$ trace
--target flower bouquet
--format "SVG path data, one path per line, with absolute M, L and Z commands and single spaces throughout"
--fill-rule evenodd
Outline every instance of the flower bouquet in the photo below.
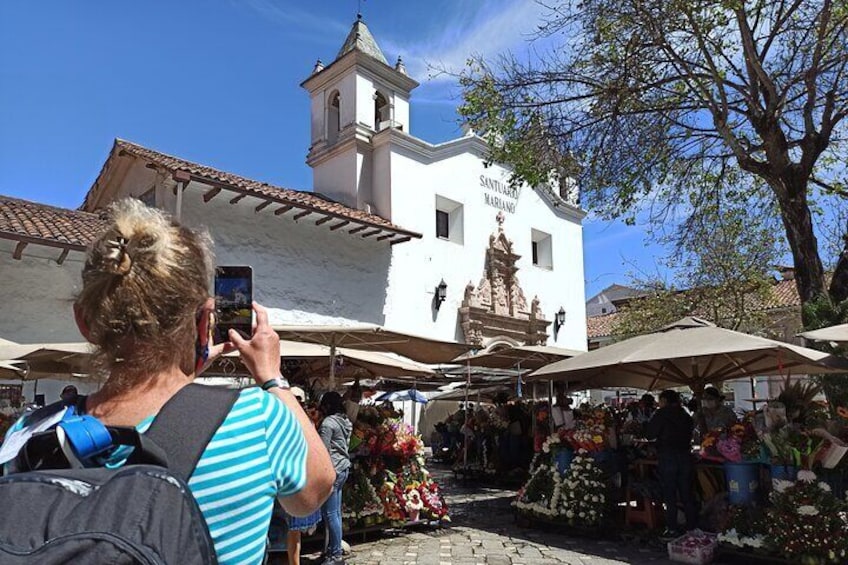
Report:
M 750 462 L 759 461 L 760 457 L 760 441 L 752 425 L 748 422 L 735 423 L 728 430 L 712 430 L 703 436 L 701 446 L 700 457 L 707 460 L 736 463 L 746 461 Z
M 819 450 L 823 447 L 823 439 L 811 435 L 790 425 L 786 425 L 774 431 L 763 434 L 763 440 L 769 452 L 772 464 L 796 467 L 800 469 L 811 469 Z
M 767 511 L 766 524 L 766 537 L 770 546 L 794 562 L 805 563 L 846 563 L 848 559 L 848 524 L 845 519 L 848 506 L 843 499 L 835 495 L 827 484 L 819 481 L 813 472 L 801 470 L 798 474 L 798 480 L 794 483 L 787 481 L 775 481 L 775 488 L 771 496 L 772 507 Z
M 368 475 L 359 464 L 354 464 L 351 468 L 351 473 L 342 492 L 342 518 L 348 523 L 348 527 L 359 526 L 371 526 L 383 521 L 384 505 L 371 482 Z
M 566 518 L 570 526 L 591 527 L 596 527 L 602 524 L 607 512 L 607 486 L 603 479 L 603 473 L 596 463 L 594 459 L 584 452 L 579 452 L 572 462 L 559 485 L 559 513 Z

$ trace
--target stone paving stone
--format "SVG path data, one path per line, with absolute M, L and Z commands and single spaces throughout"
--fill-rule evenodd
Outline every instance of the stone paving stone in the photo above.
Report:
M 350 565 L 398 565 L 407 563 L 425 565 L 609 565 L 650 563 L 671 564 L 662 550 L 616 540 L 590 540 L 568 536 L 563 533 L 520 528 L 515 525 L 510 503 L 515 495 L 513 491 L 490 488 L 475 490 L 473 484 L 456 483 L 450 475 L 436 476 L 443 487 L 451 513 L 452 523 L 441 529 L 418 529 L 397 534 L 390 533 L 361 542 L 361 538 L 352 540 L 352 553 L 345 558 Z M 318 564 L 317 553 L 304 556 L 303 565 Z

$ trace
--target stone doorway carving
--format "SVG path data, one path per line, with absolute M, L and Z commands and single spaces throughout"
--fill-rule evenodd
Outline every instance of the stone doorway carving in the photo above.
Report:
M 490 236 L 486 257 L 484 277 L 477 286 L 470 282 L 466 288 L 464 298 L 459 309 L 460 321 L 466 342 L 481 347 L 487 347 L 495 338 L 504 337 L 529 345 L 545 344 L 547 337 L 546 329 L 550 322 L 544 319 L 538 297 L 534 297 L 528 309 L 526 298 L 517 278 L 517 261 L 521 256 L 513 252 L 513 244 L 506 236 L 503 228 L 504 216 L 502 212 L 497 214 L 498 231 Z

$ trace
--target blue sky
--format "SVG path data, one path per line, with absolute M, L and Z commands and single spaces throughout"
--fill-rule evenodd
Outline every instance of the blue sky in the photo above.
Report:
M 0 4 L 0 193 L 66 207 L 78 207 L 104 161 L 116 136 L 168 153 L 283 186 L 300 189 L 311 188 L 311 172 L 304 162 L 309 136 L 309 100 L 298 84 L 308 76 L 317 57 L 331 62 L 356 16 L 357 0 L 314 0 L 310 3 L 279 0 L 195 0 L 128 2 L 45 0 L 6 0 Z M 412 134 L 434 143 L 460 136 L 455 109 L 459 102 L 459 89 L 449 77 L 433 76 L 428 65 L 439 64 L 458 69 L 471 54 L 493 55 L 508 49 L 522 49 L 543 12 L 531 0 L 433 0 L 426 2 L 394 2 L 371 0 L 363 2 L 364 18 L 391 63 L 401 54 L 411 75 L 423 84 L 412 94 Z M 585 224 L 585 272 L 588 296 L 615 282 L 624 282 L 633 270 L 656 272 L 654 257 L 662 250 L 645 245 L 643 229 L 589 219 Z

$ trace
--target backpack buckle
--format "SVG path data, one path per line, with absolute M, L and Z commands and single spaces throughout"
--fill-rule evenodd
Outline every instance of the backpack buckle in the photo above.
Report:
M 88 415 L 70 417 L 60 422 L 57 427 L 62 429 L 69 445 L 79 460 L 84 461 L 104 452 L 111 448 L 113 444 L 110 432 L 98 419 Z

